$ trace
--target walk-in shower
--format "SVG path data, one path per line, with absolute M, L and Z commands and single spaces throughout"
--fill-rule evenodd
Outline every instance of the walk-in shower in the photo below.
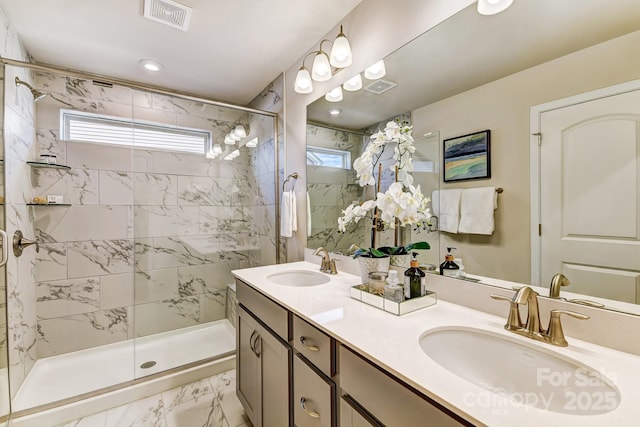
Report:
M 2 286 L 2 299 L 6 298 L 8 340 L 0 342 L 8 359 L 0 368 L 7 370 L 12 413 L 24 414 L 58 402 L 128 384 L 141 378 L 234 353 L 235 330 L 227 301 L 232 269 L 276 262 L 277 237 L 275 228 L 277 167 L 276 122 L 273 114 L 150 89 L 119 81 L 9 61 L 4 68 L 4 139 L 3 162 L 6 193 L 2 210 L 6 217 L 2 224 L 10 239 L 16 231 L 38 242 L 39 252 L 28 246 L 18 258 L 11 253 L 6 269 L 6 290 Z M 224 144 L 225 135 L 241 127 L 247 135 L 235 144 Z M 236 149 L 240 156 L 225 156 Z

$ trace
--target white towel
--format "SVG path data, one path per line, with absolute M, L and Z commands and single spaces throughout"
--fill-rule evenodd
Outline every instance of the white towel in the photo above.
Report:
M 443 190 L 439 190 L 438 195 L 433 194 L 432 205 L 433 207 L 433 200 L 437 200 L 436 204 L 438 205 L 438 229 L 441 231 L 452 233 L 458 233 L 460 213 L 460 201 L 462 189 L 447 189 Z
M 286 191 L 282 193 L 282 203 L 280 215 L 281 216 L 280 233 L 282 237 L 293 237 L 293 232 L 297 231 L 296 202 L 295 192 L 291 191 Z
M 308 191 L 306 194 L 307 207 L 306 205 L 307 219 L 307 236 L 311 236 L 312 232 L 312 222 L 310 198 Z
M 494 211 L 497 207 L 497 193 L 494 187 L 478 187 L 480 188 L 465 189 L 462 193 L 460 205 L 460 217 L 459 232 L 464 233 L 489 235 L 493 234 L 495 228 Z

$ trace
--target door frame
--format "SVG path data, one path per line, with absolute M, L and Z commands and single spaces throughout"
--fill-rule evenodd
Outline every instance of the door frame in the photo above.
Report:
M 541 219 L 541 193 L 540 180 L 541 174 L 540 145 L 543 137 L 540 133 L 541 123 L 541 115 L 546 112 L 616 95 L 622 94 L 640 89 L 640 79 L 582 93 L 577 95 L 559 99 L 530 107 L 530 213 L 531 221 L 530 225 L 531 241 L 531 285 L 544 286 L 540 283 L 541 251 L 541 238 L 539 234 L 539 226 Z

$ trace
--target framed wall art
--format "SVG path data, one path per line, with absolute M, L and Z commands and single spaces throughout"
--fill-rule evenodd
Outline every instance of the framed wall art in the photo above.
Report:
M 443 174 L 444 182 L 460 181 L 465 180 L 487 178 L 491 178 L 490 147 L 490 130 L 482 131 L 447 139 L 443 140 Z

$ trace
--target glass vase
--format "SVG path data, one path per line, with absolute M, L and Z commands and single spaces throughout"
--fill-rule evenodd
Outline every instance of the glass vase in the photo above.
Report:
M 368 283 L 369 277 L 369 273 L 375 271 L 388 272 L 390 263 L 390 258 L 388 257 L 375 258 L 369 257 L 359 257 L 358 260 L 359 265 L 362 284 Z

